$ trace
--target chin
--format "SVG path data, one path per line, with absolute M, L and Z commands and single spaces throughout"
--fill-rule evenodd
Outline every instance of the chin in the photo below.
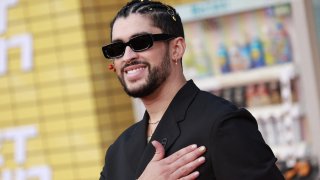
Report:
M 126 83 L 124 89 L 129 96 L 136 97 L 140 97 L 140 95 L 146 85 L 146 83 L 140 82 L 129 82 L 131 83 Z
M 131 91 L 135 91 L 141 89 L 144 85 L 145 87 L 147 83 L 146 80 L 142 79 L 141 79 L 134 81 L 129 81 L 131 82 L 125 81 L 125 82 L 127 89 Z
M 130 96 L 136 98 L 142 98 L 148 96 L 154 92 L 157 87 L 152 84 L 145 82 L 143 83 L 139 83 L 132 85 L 132 84 L 130 85 L 128 84 L 125 86 L 124 87 L 125 92 Z
M 125 91 L 127 94 L 128 95 L 131 97 L 136 98 L 140 98 L 148 96 L 149 94 L 144 91 L 145 90 L 141 88 L 139 89 L 132 89 L 128 90 L 130 89 L 125 89 Z

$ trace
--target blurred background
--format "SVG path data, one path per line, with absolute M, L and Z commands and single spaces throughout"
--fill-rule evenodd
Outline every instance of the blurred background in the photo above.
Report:
M 127 1 L 118 0 L 0 0 L 0 180 L 90 180 L 97 179 L 104 163 L 105 151 L 124 129 L 141 119 L 144 108 L 139 100 L 129 98 L 124 92 L 114 73 L 108 70 L 109 61 L 104 58 L 101 52 L 101 46 L 110 42 L 110 35 L 109 23 L 116 13 Z M 320 160 L 320 71 L 320 0 L 164 0 L 177 9 L 183 21 L 186 34 L 187 50 L 183 60 L 185 75 L 190 78 L 202 89 L 227 99 L 242 107 L 248 108 L 257 119 L 261 133 L 278 158 L 278 164 L 287 179 L 318 179 L 318 167 Z

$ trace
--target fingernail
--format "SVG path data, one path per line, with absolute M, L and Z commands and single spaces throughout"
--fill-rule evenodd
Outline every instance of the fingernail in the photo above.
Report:
M 206 149 L 205 146 L 201 146 L 199 149 L 200 152 L 206 151 L 204 150 Z
M 191 145 L 192 150 L 193 149 L 196 149 L 198 147 L 196 146 L 198 145 L 195 144 Z
M 203 157 L 198 158 L 199 163 L 200 162 L 204 162 L 205 161 L 205 157 L 201 156 Z
M 196 171 L 192 174 L 195 176 L 199 176 L 199 173 L 200 172 Z

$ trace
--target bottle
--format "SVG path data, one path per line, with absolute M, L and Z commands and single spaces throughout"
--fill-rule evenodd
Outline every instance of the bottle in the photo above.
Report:
M 221 43 L 218 48 L 217 54 L 218 58 L 218 59 L 220 70 L 222 74 L 229 73 L 230 71 L 230 61 L 228 52 L 226 46 L 222 43 Z
M 251 68 L 250 65 L 251 67 L 251 59 L 250 50 L 251 52 L 250 41 L 248 35 L 245 34 L 244 37 L 245 38 L 240 41 L 239 49 L 240 55 L 241 68 L 245 70 Z
M 232 100 L 233 98 L 233 103 L 240 107 L 245 107 L 245 90 L 244 86 L 239 86 L 234 88 L 233 96 Z
M 271 104 L 281 104 L 282 102 L 281 103 L 281 98 L 280 83 L 277 81 L 271 81 L 270 83 L 269 81 L 268 87 L 270 94 L 270 98 Z
M 242 70 L 241 65 L 242 64 L 241 61 L 241 55 L 239 49 L 240 51 L 239 45 L 238 43 L 234 43 L 230 48 L 230 64 L 231 70 L 232 72 L 236 72 Z
M 251 55 L 251 68 L 255 68 L 265 66 L 264 54 L 263 47 L 261 40 L 256 36 L 257 37 L 254 37 L 250 45 Z
M 262 82 L 258 84 L 257 87 L 257 92 L 259 99 L 259 105 L 263 106 L 271 104 L 270 96 L 267 86 L 268 85 L 264 82 Z
M 250 84 L 246 86 L 245 89 L 245 97 L 246 107 L 254 107 L 256 105 L 255 102 L 256 92 L 256 88 L 254 84 Z
M 289 35 L 284 26 L 281 22 L 277 22 L 276 25 L 275 38 L 274 36 L 276 43 L 276 48 L 277 54 L 276 52 L 277 57 L 276 58 L 278 63 L 281 64 L 283 63 L 292 61 L 292 52 L 291 43 Z
M 264 57 L 266 66 L 270 66 L 276 64 L 276 59 L 274 55 L 275 55 L 274 50 L 275 52 L 275 47 L 273 46 L 272 41 L 273 34 L 272 28 L 268 27 L 270 26 L 266 26 L 262 28 L 262 32 L 263 34 L 261 40 L 262 38 L 262 42 L 264 51 Z

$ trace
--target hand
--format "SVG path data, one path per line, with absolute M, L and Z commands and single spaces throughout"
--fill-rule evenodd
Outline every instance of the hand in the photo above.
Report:
M 164 159 L 165 152 L 163 147 L 160 143 L 156 141 L 152 141 L 152 144 L 155 148 L 155 154 L 152 159 L 147 166 L 142 174 L 139 178 L 139 180 L 151 180 L 149 179 L 158 180 L 189 180 L 196 179 L 199 175 L 198 171 L 193 172 L 195 169 L 205 162 L 205 157 L 200 157 L 206 150 L 204 146 L 197 148 L 197 145 L 191 145 L 184 148 L 165 158 Z

